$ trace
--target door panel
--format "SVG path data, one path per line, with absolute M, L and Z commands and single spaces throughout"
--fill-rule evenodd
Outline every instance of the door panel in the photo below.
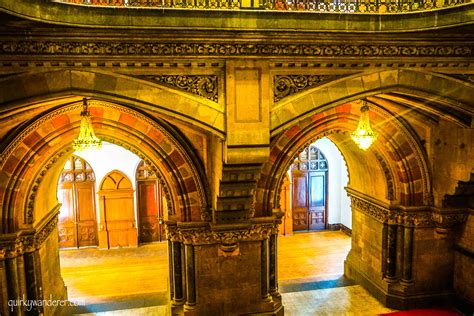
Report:
M 137 182 L 138 192 L 138 202 L 139 224 L 139 242 L 147 242 L 160 241 L 159 218 L 159 205 L 157 185 L 157 180 L 145 180 Z
M 309 172 L 309 216 L 310 220 L 309 227 L 310 230 L 325 230 L 326 214 L 326 172 Z
M 295 231 L 308 229 L 308 210 L 307 187 L 307 173 L 294 171 L 292 175 L 293 175 L 293 225 L 293 230 Z
M 97 246 L 97 229 L 95 203 L 94 204 L 95 195 L 94 188 L 92 182 L 86 182 L 82 183 L 75 183 L 77 200 L 77 216 L 78 220 L 77 224 L 78 234 L 78 247 L 93 246 Z
M 62 204 L 60 211 L 59 218 L 58 228 L 59 232 L 59 244 L 60 248 L 64 248 L 77 247 L 77 239 L 75 210 L 73 183 L 64 183 L 59 186 L 59 199 Z

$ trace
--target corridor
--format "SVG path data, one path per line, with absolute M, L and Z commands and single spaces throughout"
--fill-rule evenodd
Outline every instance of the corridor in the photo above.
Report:
M 166 315 L 168 276 L 167 243 L 155 243 L 133 248 L 114 249 L 105 251 L 91 248 L 80 250 L 64 250 L 60 252 L 62 276 L 68 289 L 69 299 L 81 305 L 64 313 L 70 313 L 94 315 Z M 285 315 L 330 315 L 351 313 L 368 315 L 392 311 L 383 306 L 360 286 L 352 283 L 343 277 L 343 262 L 350 248 L 350 238 L 341 232 L 325 232 L 303 233 L 279 237 L 278 262 L 279 284 L 285 308 Z

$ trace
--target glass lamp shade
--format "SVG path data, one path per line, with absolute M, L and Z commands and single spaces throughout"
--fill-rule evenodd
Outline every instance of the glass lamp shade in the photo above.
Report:
M 87 102 L 85 98 L 83 100 L 83 105 L 84 107 L 81 113 L 81 120 L 79 136 L 73 141 L 73 149 L 76 151 L 82 151 L 90 149 L 100 149 L 102 145 L 102 141 L 97 137 L 96 137 L 92 126 L 91 117 L 89 112 L 87 108 Z
M 351 135 L 351 137 L 356 144 L 363 150 L 367 150 L 377 138 L 377 134 L 372 129 L 370 125 L 368 113 L 368 106 L 364 105 L 361 109 L 361 116 L 357 128 Z

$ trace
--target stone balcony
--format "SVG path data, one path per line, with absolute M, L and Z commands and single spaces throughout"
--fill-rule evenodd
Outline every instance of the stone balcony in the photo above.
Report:
M 120 7 L 139 8 L 162 9 L 199 9 L 222 10 L 240 10 L 244 9 L 310 12 L 356 13 L 403 13 L 417 11 L 423 11 L 446 8 L 471 2 L 471 0 L 417 0 L 413 1 L 393 0 L 379 0 L 375 1 L 361 0 L 280 0 L 50 0 L 53 2 L 86 6 L 97 6 Z

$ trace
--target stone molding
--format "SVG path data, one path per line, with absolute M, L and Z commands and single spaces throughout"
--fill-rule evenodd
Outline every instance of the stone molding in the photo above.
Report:
M 0 155 L 0 170 L 17 147 L 22 143 L 24 139 L 37 129 L 47 121 L 63 114 L 75 111 L 79 111 L 82 107 L 81 102 L 77 102 L 68 106 L 52 111 L 41 117 L 16 136 L 13 140 Z M 126 113 L 143 121 L 168 136 L 168 140 L 182 152 L 180 153 L 186 153 L 185 149 L 161 126 L 151 119 L 131 109 L 119 105 L 111 104 L 107 102 L 93 100 L 89 100 L 89 106 L 95 106 L 115 109 L 120 112 Z M 26 223 L 32 224 L 34 219 L 34 201 L 36 196 L 36 192 L 43 177 L 46 173 L 60 157 L 70 151 L 72 147 L 68 147 L 61 152 L 52 157 L 49 162 L 45 164 L 34 183 L 34 185 L 30 188 L 26 205 Z M 196 181 L 197 189 L 201 202 L 204 206 L 206 198 L 203 193 L 204 189 L 198 180 Z M 204 220 L 210 220 L 210 210 L 205 206 L 201 208 L 201 218 Z M 198 172 L 191 161 L 186 161 L 196 176 Z M 153 171 L 159 173 L 158 169 L 148 160 L 145 161 L 152 166 Z M 108 142 L 119 143 L 110 138 L 107 138 Z M 127 149 L 132 150 L 130 146 L 126 146 Z M 172 205 L 170 198 L 168 206 Z M 124 143 L 120 143 L 121 146 L 125 147 Z
M 216 75 L 141 75 L 136 77 L 142 79 L 151 81 L 159 84 L 163 84 L 180 89 L 180 90 L 188 92 L 205 98 L 214 102 L 218 102 L 218 79 Z
M 52 214 L 44 224 L 36 229 L 26 230 L 22 230 L 14 234 L 4 235 L 9 237 L 0 239 L 0 260 L 4 260 L 6 258 L 13 258 L 28 252 L 32 252 L 40 248 L 41 246 L 50 235 L 57 230 L 59 209 L 59 204 L 52 212 Z
M 181 242 L 185 244 L 191 244 L 195 245 L 204 244 L 220 244 L 231 245 L 243 241 L 257 241 L 267 239 L 273 234 L 278 234 L 278 222 L 266 223 L 252 224 L 245 228 L 237 227 L 233 229 L 229 227 L 227 230 L 213 230 L 210 226 L 192 227 L 180 227 L 179 225 L 166 223 L 166 238 L 175 242 Z
M 142 41 L 138 42 L 123 41 L 99 40 L 94 41 L 90 39 L 86 41 L 62 39 L 51 39 L 47 40 L 31 40 L 27 41 L 7 40 L 0 41 L 0 55 L 13 55 L 17 56 L 34 55 L 50 56 L 55 55 L 90 56 L 172 56 L 176 57 L 193 56 L 228 57 L 235 56 L 273 56 L 288 57 L 292 56 L 309 57 L 360 57 L 364 58 L 371 57 L 473 57 L 473 46 L 459 43 L 442 45 L 433 45 L 421 43 L 413 44 L 394 43 L 390 44 L 381 43 L 361 44 L 335 44 L 331 43 L 323 44 L 300 43 L 296 44 L 276 43 L 264 43 L 260 44 L 227 42 L 217 43 L 200 42 L 202 43 Z
M 288 75 L 276 75 L 273 77 L 274 93 L 274 102 L 277 102 L 288 96 L 295 94 L 301 91 L 309 89 L 331 81 L 341 77 L 343 77 L 338 75 L 318 75 L 296 74 L 292 74 Z
M 440 211 L 429 206 L 425 207 L 410 208 L 406 209 L 400 206 L 384 206 L 357 195 L 352 189 L 348 189 L 348 194 L 351 199 L 351 204 L 352 210 L 358 211 L 382 223 L 395 224 L 419 228 L 420 227 L 436 227 L 439 232 L 450 229 L 456 225 L 465 222 L 468 216 L 467 212 L 464 210 L 450 211 Z

